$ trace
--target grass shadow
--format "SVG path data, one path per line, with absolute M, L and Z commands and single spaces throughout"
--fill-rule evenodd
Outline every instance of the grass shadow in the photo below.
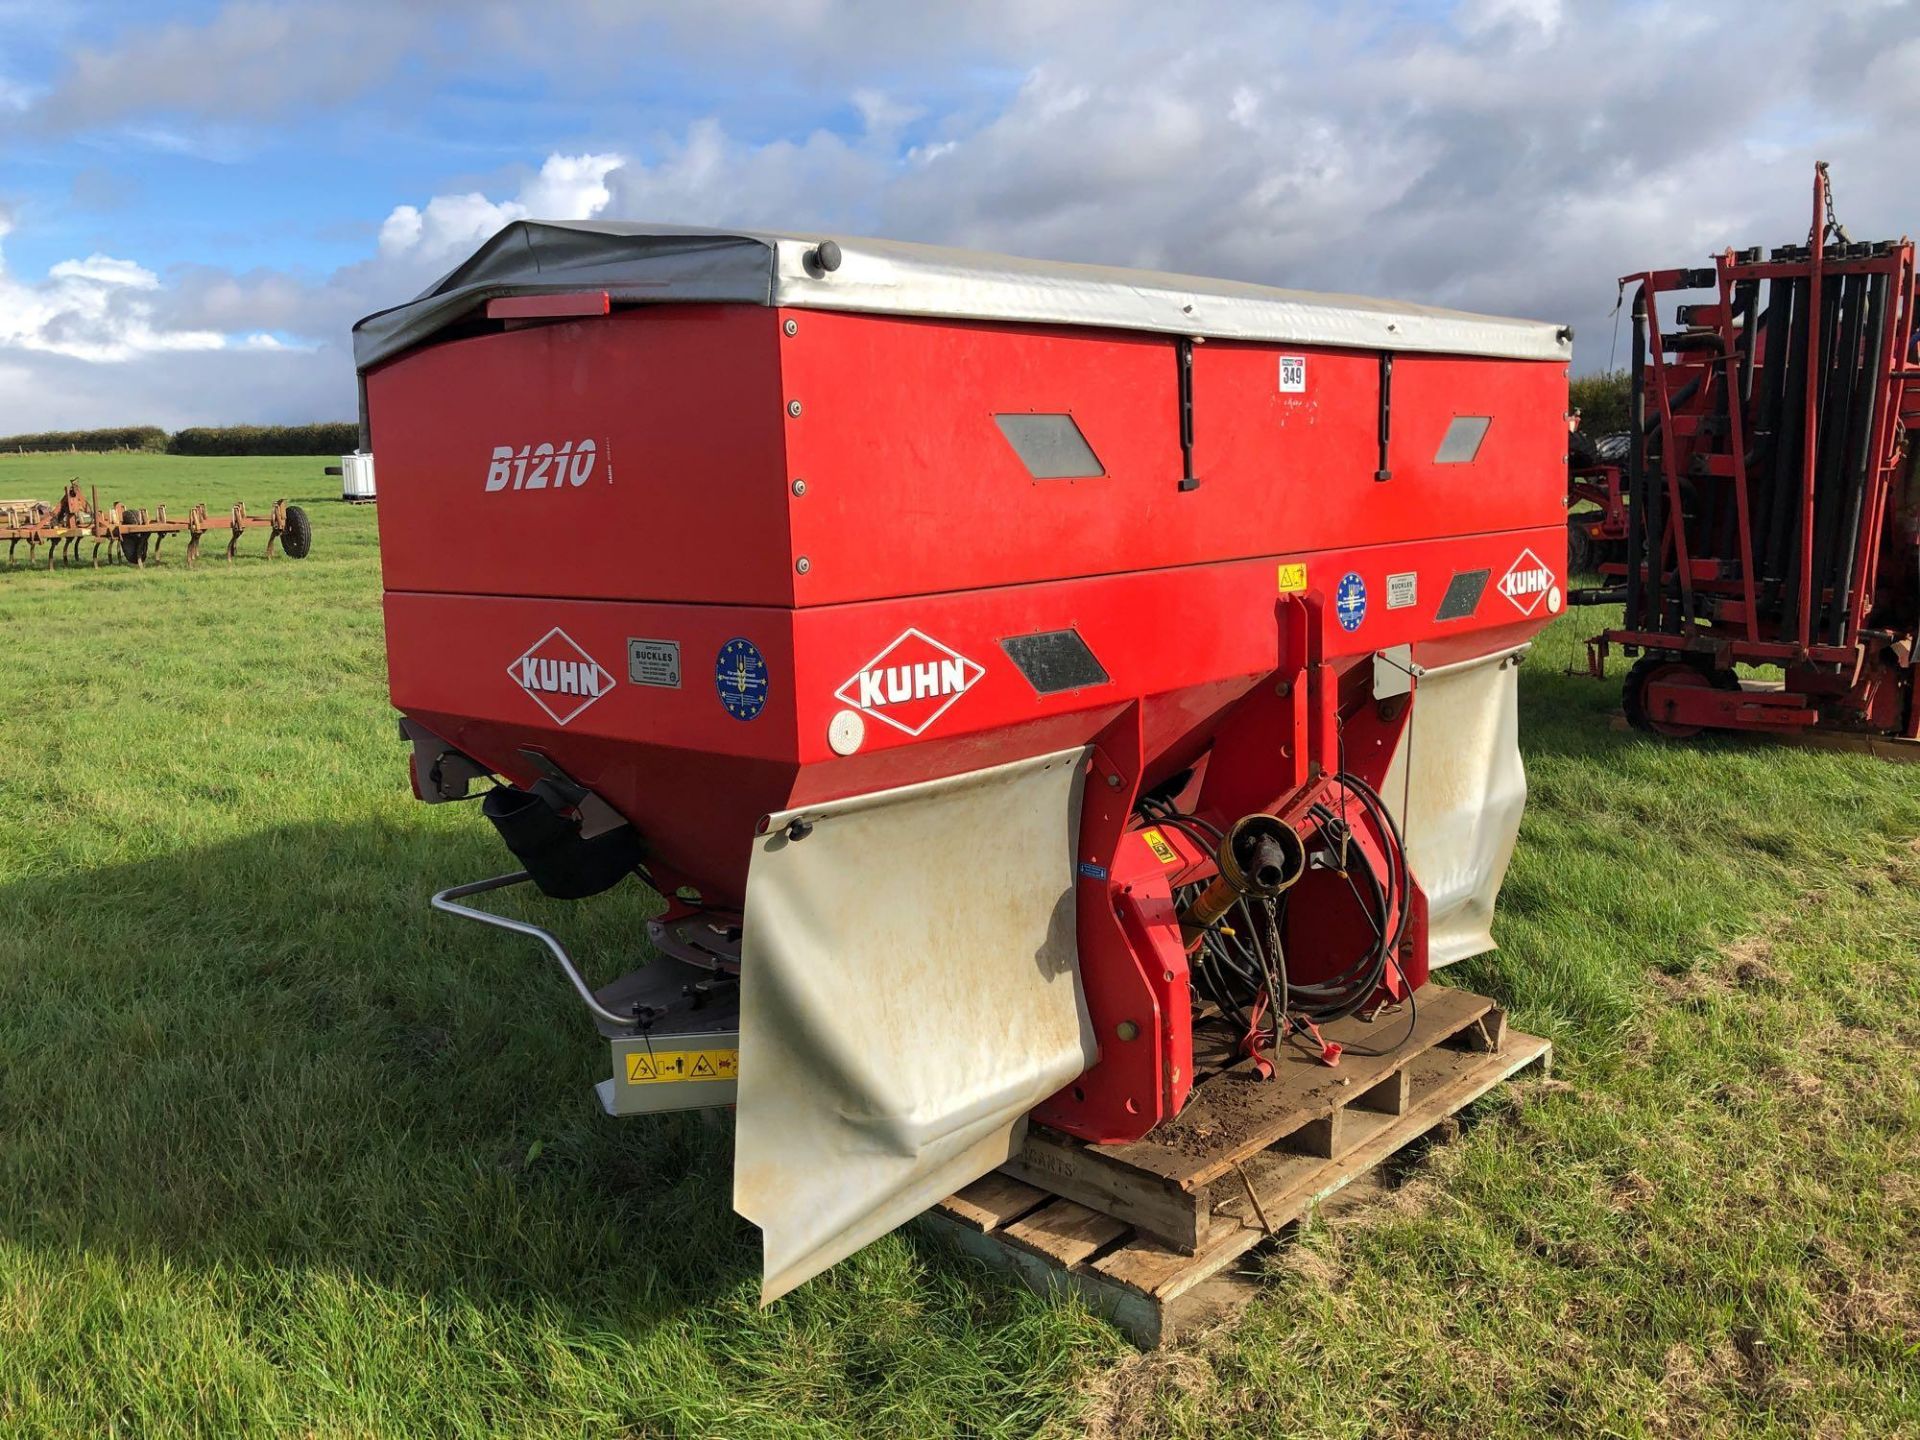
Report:
M 1049 1304 L 945 1252 L 889 1236 L 761 1311 L 758 1235 L 730 1210 L 730 1129 L 693 1114 L 610 1120 L 589 1087 L 606 1072 L 606 1048 L 538 948 L 428 911 L 430 884 L 484 874 L 501 859 L 493 837 L 413 809 L 415 824 L 286 825 L 226 844 L 0 885 L 0 927 L 19 957 L 0 974 L 0 1416 L 11 1386 L 58 1374 L 65 1388 L 41 1408 L 52 1433 L 106 1433 L 105 1416 L 128 1417 L 132 1433 L 791 1434 L 797 1418 L 816 1434 L 1025 1436 L 1076 1412 L 1084 1376 L 1120 1344 L 1081 1308 Z M 531 900 L 522 914 L 550 918 L 602 981 L 639 948 L 647 902 L 637 885 L 573 909 Z
M 304 824 L 205 849 L 0 887 L 0 924 L 26 951 L 0 980 L 5 1066 L 0 1085 L 0 1215 L 11 1238 L 228 1266 L 307 1264 L 340 1268 L 407 1292 L 536 1293 L 547 1303 L 604 1317 L 644 1293 L 652 1321 L 750 1291 L 758 1273 L 757 1238 L 729 1209 L 729 1139 L 692 1113 L 617 1121 L 602 1116 L 589 1087 L 605 1073 L 606 1049 L 538 948 L 427 914 L 424 880 L 449 862 L 424 858 L 421 835 Z M 587 928 L 635 937 L 643 907 L 635 892 Z

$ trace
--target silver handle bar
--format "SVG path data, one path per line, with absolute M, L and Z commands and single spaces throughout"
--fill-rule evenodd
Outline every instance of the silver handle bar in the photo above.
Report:
M 531 879 L 529 872 L 520 871 L 448 888 L 431 896 L 430 903 L 434 909 L 537 940 L 547 948 L 589 1011 L 600 1021 L 626 1031 L 635 1029 L 638 1021 L 631 1015 L 621 1015 L 601 1005 L 578 971 L 568 951 L 552 933 L 541 927 L 460 904 L 456 900 L 525 883 Z

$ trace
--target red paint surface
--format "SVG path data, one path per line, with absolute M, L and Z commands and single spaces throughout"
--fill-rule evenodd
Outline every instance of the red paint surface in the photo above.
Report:
M 733 306 L 660 306 L 471 336 L 400 357 L 368 377 L 377 454 L 393 703 L 463 751 L 522 784 L 533 777 L 520 749 L 539 749 L 612 803 L 645 834 L 664 877 L 697 885 L 709 905 L 740 904 L 757 820 L 769 812 L 956 773 L 1072 745 L 1097 745 L 1082 824 L 1079 937 L 1083 975 L 1102 1060 L 1042 1112 L 1054 1124 L 1104 1140 L 1138 1136 L 1185 1101 L 1192 1066 L 1186 971 L 1163 866 L 1140 840 L 1132 803 L 1142 787 L 1194 765 L 1194 793 L 1222 819 L 1299 804 L 1310 765 L 1337 766 L 1335 723 L 1351 727 L 1349 765 L 1377 782 L 1388 747 L 1363 745 L 1373 652 L 1403 643 L 1430 666 L 1522 643 L 1551 617 L 1544 603 L 1527 614 L 1498 591 L 1497 580 L 1529 548 L 1564 588 L 1565 365 L 1438 356 L 1395 359 L 1389 481 L 1376 480 L 1380 364 L 1375 354 L 1210 342 L 1194 350 L 1194 489 L 1182 492 L 1174 344 L 1171 339 Z M 916 736 L 868 715 L 860 751 L 836 757 L 826 738 L 848 680 L 910 628 L 976 664 L 966 689 Z M 511 663 L 556 626 L 617 681 L 561 727 L 513 679 Z M 992 419 L 1018 410 L 1071 414 L 1107 473 L 1077 480 L 1034 480 Z M 1110 677 L 1082 691 L 1040 696 L 1001 649 L 1010 636 L 1074 629 Z M 589 438 L 599 458 L 584 485 L 486 490 L 493 451 Z M 764 711 L 741 722 L 719 704 L 714 658 L 735 637 L 759 647 L 771 677 Z M 628 639 L 679 641 L 679 688 L 629 683 Z M 1492 417 L 1473 464 L 1433 463 L 1448 422 L 1459 413 Z M 1492 572 L 1475 614 L 1443 622 L 1434 613 L 1456 571 Z M 1349 571 L 1367 587 L 1366 619 L 1352 632 L 1336 624 L 1334 594 Z M 1307 356 L 1307 390 L 1285 395 L 1276 384 L 1281 354 Z M 1388 576 L 1412 574 L 1416 602 L 1390 610 Z M 1282 563 L 1307 566 L 1304 595 L 1279 591 Z M 1424 925 L 1418 925 L 1407 980 L 1425 976 Z M 1140 1027 L 1134 1042 L 1114 1038 L 1121 1019 Z

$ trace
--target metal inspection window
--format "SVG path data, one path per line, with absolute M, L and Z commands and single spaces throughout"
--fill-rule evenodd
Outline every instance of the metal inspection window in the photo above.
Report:
M 1437 464 L 1466 464 L 1474 460 L 1490 426 L 1491 416 L 1455 416 L 1448 427 L 1433 460 Z
M 1035 479 L 1099 477 L 1105 474 L 1102 464 L 1071 415 L 1062 413 L 1000 413 L 993 417 L 1012 448 Z

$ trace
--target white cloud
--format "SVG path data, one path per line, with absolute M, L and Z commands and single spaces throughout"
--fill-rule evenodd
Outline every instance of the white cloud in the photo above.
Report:
M 182 389 L 151 374 L 169 366 L 223 378 L 225 418 L 256 418 L 287 403 L 293 384 L 312 386 L 304 414 L 350 414 L 353 389 L 344 336 L 356 316 L 402 301 L 514 218 L 622 218 L 867 233 L 1377 294 L 1576 323 L 1581 366 L 1606 364 L 1615 276 L 1636 267 L 1689 263 L 1726 244 L 1777 244 L 1803 232 L 1811 159 L 1833 159 L 1841 218 L 1860 237 L 1914 229 L 1905 153 L 1889 140 L 1920 111 L 1920 11 L 1874 0 L 1833 7 L 1757 7 L 1734 0 L 1610 7 L 1545 0 L 1463 0 L 1455 7 L 1371 8 L 1202 0 L 1181 8 L 1139 0 L 1001 0 L 904 6 L 879 0 L 715 0 L 703 7 L 551 0 L 539 8 L 336 0 L 332 6 L 228 4 L 207 25 L 151 27 L 75 62 L 28 111 L 46 125 L 120 124 L 194 139 L 295 105 L 338 112 L 374 87 L 400 113 L 429 104 L 432 91 L 383 84 L 396 68 L 492 77 L 509 54 L 520 77 L 566 65 L 564 93 L 630 94 L 629 57 L 644 52 L 672 72 L 674 96 L 709 95 L 686 122 L 623 121 L 624 105 L 529 103 L 526 130 L 586 137 L 528 150 L 539 168 L 424 188 L 389 209 L 363 259 L 326 275 L 179 265 L 157 275 L 136 259 L 76 258 L 34 285 L 0 276 L 0 349 L 134 357 L 116 370 L 128 393 L 184 405 Z M 225 336 L 233 365 L 137 357 Z M 285 96 L 271 91 L 290 52 L 312 60 Z M 190 78 L 142 74 L 153 56 L 182 56 Z M 383 49 L 367 65 L 360 23 Z
M 1862 93 L 1874 103 L 1897 115 L 1920 115 L 1920 36 L 1893 46 L 1874 56 L 1861 83 Z
M 269 354 L 237 347 L 174 352 L 124 364 L 108 364 L 52 353 L 26 354 L 0 347 L 0 434 L 39 429 L 76 429 L 111 424 L 158 424 L 166 427 L 246 421 L 272 423 L 352 418 L 353 393 L 351 360 L 337 346 Z
M 56 263 L 38 283 L 10 275 L 0 250 L 0 358 L 28 353 L 47 358 L 8 367 L 31 375 L 61 374 L 61 386 L 23 382 L 0 389 L 0 430 L 113 422 L 115 415 L 138 414 L 169 424 L 241 419 L 298 419 L 350 413 L 353 402 L 352 366 L 346 352 L 347 329 L 359 315 L 406 298 L 504 224 L 521 217 L 580 219 L 602 212 L 613 196 L 607 180 L 626 163 L 617 153 L 553 154 L 502 200 L 477 192 L 448 194 L 393 209 L 380 229 L 375 255 L 327 276 L 310 278 L 271 270 L 237 274 L 209 266 L 182 266 L 165 277 L 133 260 L 97 253 Z M 181 382 L 189 374 L 218 379 L 204 394 Z M 12 227 L 9 213 L 0 206 L 0 241 Z M 214 363 L 213 351 L 234 358 Z
M 901 167 L 890 153 L 872 150 L 833 132 L 816 131 L 797 140 L 781 139 L 755 145 L 732 138 L 716 117 L 694 122 L 681 138 L 658 142 L 652 163 L 633 161 L 607 175 L 611 197 L 605 216 L 677 223 L 718 223 L 746 226 L 871 225 L 890 179 Z
M 226 343 L 220 332 L 156 325 L 151 293 L 160 287 L 155 273 L 133 262 L 99 254 L 54 264 L 43 283 L 25 283 L 10 276 L 0 253 L 0 346 L 96 362 L 123 362 L 154 353 L 218 349 Z M 10 231 L 10 222 L 0 216 L 0 238 Z
M 48 271 L 50 279 L 89 282 L 102 286 L 123 286 L 135 289 L 149 290 L 158 289 L 159 279 L 155 273 L 134 262 L 115 258 L 96 253 L 85 258 L 58 262 Z
M 923 107 L 897 102 L 881 90 L 860 87 L 852 93 L 851 100 L 862 120 L 863 129 L 868 136 L 891 136 L 926 113 Z
M 1464 0 L 1455 10 L 1455 21 L 1464 33 L 1477 37 L 1505 27 L 1527 32 L 1540 41 L 1550 41 L 1560 28 L 1563 18 L 1562 0 Z
M 611 196 L 605 181 L 608 175 L 626 163 L 624 156 L 617 154 L 588 154 L 568 156 L 555 154 L 548 157 L 537 176 L 522 191 L 519 202 L 532 218 L 570 220 L 591 218 L 607 206 Z
M 424 227 L 422 212 L 415 206 L 409 204 L 396 207 L 383 222 L 379 232 L 378 243 L 381 252 L 385 254 L 398 254 L 417 247 L 422 239 Z
M 263 119 L 354 95 L 383 82 L 415 47 L 430 40 L 432 15 L 412 4 L 270 4 L 252 0 L 229 0 L 205 23 L 178 21 L 128 28 L 110 46 L 82 46 L 71 53 L 66 70 L 31 106 L 42 127 L 61 130 L 94 129 L 137 116 L 159 113 L 225 121 Z M 191 141 L 168 130 L 154 130 L 155 139 L 189 145 Z
M 464 252 L 511 221 L 524 217 L 526 211 L 514 201 L 494 203 L 478 192 L 433 197 L 423 210 L 408 204 L 397 207 L 382 224 L 378 241 L 383 255 L 396 256 L 414 252 L 426 256 L 450 255 L 457 251 Z
M 435 260 L 460 258 L 507 224 L 525 218 L 576 220 L 592 218 L 604 209 L 612 197 L 606 178 L 626 163 L 619 154 L 553 155 L 512 199 L 496 202 L 477 192 L 435 196 L 422 209 L 409 204 L 396 207 L 381 225 L 378 243 L 382 256 Z

